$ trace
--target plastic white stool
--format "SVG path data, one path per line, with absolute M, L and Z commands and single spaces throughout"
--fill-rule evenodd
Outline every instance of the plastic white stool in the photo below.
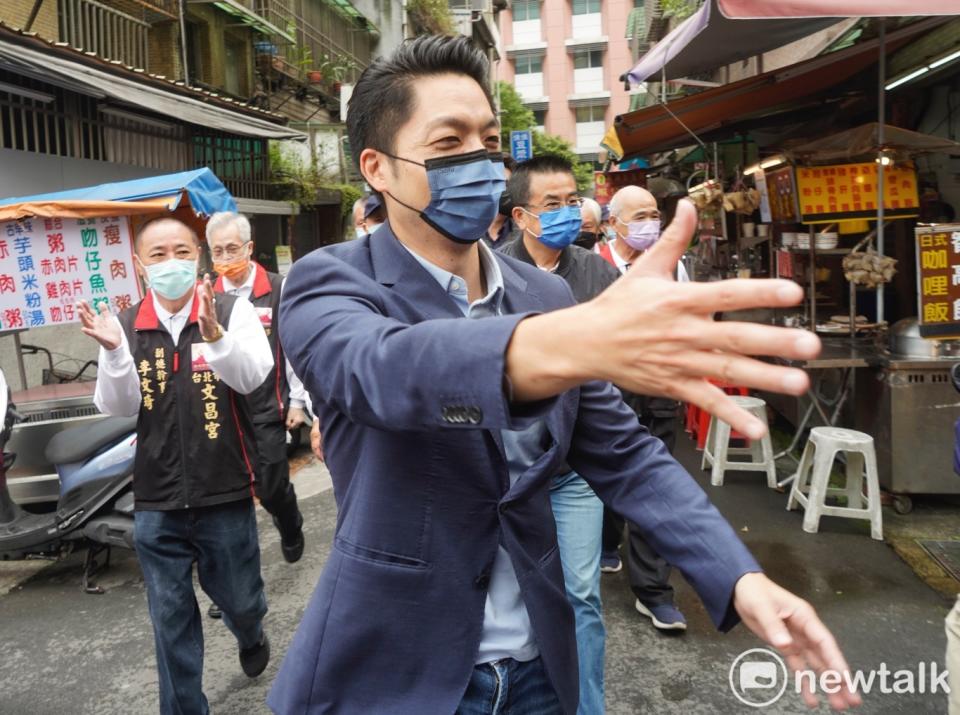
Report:
M 712 486 L 723 486 L 724 474 L 726 470 L 741 471 L 758 471 L 767 473 L 767 485 L 771 488 L 777 488 L 776 467 L 769 433 L 759 440 L 752 440 L 749 448 L 733 448 L 729 446 L 731 431 L 730 425 L 712 416 L 709 425 L 703 453 L 701 469 L 712 467 L 711 482 Z M 767 424 L 766 403 L 762 399 L 744 396 L 731 396 L 732 401 Z M 750 461 L 733 461 L 728 458 L 737 455 L 750 455 Z
M 791 511 L 798 503 L 804 507 L 803 530 L 809 533 L 817 533 L 822 515 L 851 518 L 868 519 L 871 524 L 871 538 L 882 541 L 882 511 L 874 442 L 870 435 L 852 430 L 833 427 L 818 427 L 812 429 L 798 467 L 786 508 Z M 842 488 L 829 488 L 830 476 L 836 455 L 842 451 L 846 456 L 846 485 Z M 847 507 L 828 506 L 824 503 L 828 495 L 843 494 L 847 499 Z M 865 496 L 861 488 L 865 478 L 867 491 Z

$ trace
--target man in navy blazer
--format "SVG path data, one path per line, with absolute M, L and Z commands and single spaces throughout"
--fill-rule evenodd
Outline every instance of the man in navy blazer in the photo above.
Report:
M 566 598 L 549 495 L 550 479 L 567 467 L 584 476 L 603 501 L 643 528 L 651 544 L 683 573 L 698 592 L 716 626 L 726 631 L 742 618 L 753 631 L 786 654 L 792 667 L 847 669 L 840 650 L 808 604 L 772 583 L 691 477 L 639 424 L 610 381 L 640 392 L 658 392 L 703 405 L 753 437 L 759 426 L 703 380 L 720 374 L 741 384 L 796 393 L 807 387 L 805 374 L 743 357 L 747 354 L 813 355 L 819 348 L 815 337 L 779 328 L 712 323 L 710 311 L 750 305 L 787 305 L 800 301 L 800 289 L 784 281 L 755 281 L 678 285 L 668 279 L 696 223 L 692 205 L 684 206 L 658 246 L 601 297 L 577 307 L 564 280 L 490 251 L 479 241 L 494 215 L 503 186 L 498 125 L 486 81 L 486 62 L 465 37 L 419 37 L 364 71 L 349 102 L 350 143 L 367 183 L 384 198 L 389 221 L 375 235 L 314 252 L 293 265 L 280 311 L 285 352 L 313 398 L 339 511 L 333 549 L 267 701 L 275 713 L 446 714 L 454 713 L 573 714 L 578 709 L 577 661 L 572 611 Z M 835 708 L 855 703 L 858 696 L 844 690 L 830 697 Z

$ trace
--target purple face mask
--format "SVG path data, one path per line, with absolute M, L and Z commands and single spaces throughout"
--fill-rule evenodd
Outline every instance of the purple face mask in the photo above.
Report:
M 626 224 L 628 228 L 628 234 L 623 239 L 632 249 L 640 251 L 647 251 L 659 239 L 661 231 L 661 224 L 659 220 L 643 220 L 641 221 L 632 221 Z

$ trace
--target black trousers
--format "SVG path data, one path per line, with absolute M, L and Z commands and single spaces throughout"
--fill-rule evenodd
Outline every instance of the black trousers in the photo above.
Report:
M 286 428 L 283 422 L 254 423 L 254 430 L 259 458 L 254 487 L 257 496 L 264 507 L 273 517 L 282 538 L 286 540 L 295 536 L 302 526 L 302 519 L 297 503 L 296 495 L 289 478 L 289 464 L 287 456 Z
M 634 524 L 627 521 L 627 545 L 626 562 L 631 590 L 640 601 L 649 606 L 673 604 L 674 592 L 669 580 L 672 568 L 661 556 L 654 551 Z M 641 414 L 640 422 L 656 437 L 662 440 L 672 454 L 675 448 L 680 421 L 679 416 L 661 417 Z M 602 542 L 604 553 L 617 551 L 621 544 L 624 528 L 624 519 L 605 506 Z

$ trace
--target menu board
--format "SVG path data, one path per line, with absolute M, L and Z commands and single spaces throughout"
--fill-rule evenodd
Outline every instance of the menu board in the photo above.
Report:
M 82 298 L 97 307 L 103 302 L 115 313 L 138 302 L 141 296 L 141 286 L 134 267 L 130 225 L 127 217 L 81 219 L 59 218 L 34 218 L 0 223 L 0 331 L 17 330 L 77 322 L 76 302 Z
M 842 220 L 875 218 L 877 211 L 877 188 L 878 176 L 881 166 L 875 162 L 812 167 L 800 167 L 796 169 L 801 219 L 803 223 L 826 223 Z M 887 219 L 919 216 L 919 201 L 915 168 L 910 164 L 884 167 L 884 208 Z
M 797 223 L 799 219 L 799 212 L 797 204 L 797 194 L 793 167 L 787 166 L 782 168 L 771 171 L 765 172 L 765 181 L 770 204 L 770 209 L 772 220 L 778 223 Z
M 919 312 L 919 330 L 922 337 L 960 337 L 960 224 L 916 227 Z

